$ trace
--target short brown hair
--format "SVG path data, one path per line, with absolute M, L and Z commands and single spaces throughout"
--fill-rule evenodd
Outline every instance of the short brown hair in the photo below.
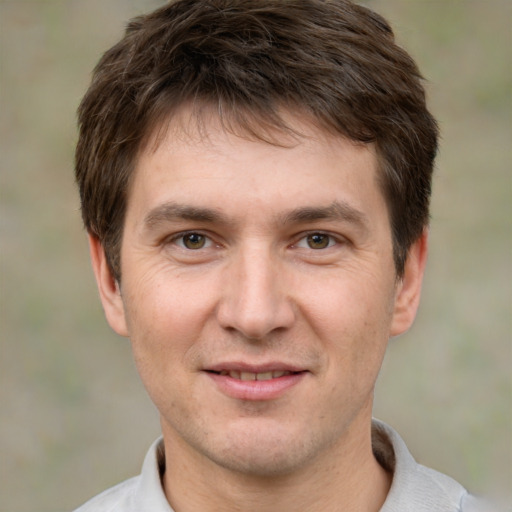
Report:
M 395 43 L 392 30 L 384 19 L 370 10 L 346 0 L 175 0 L 150 14 L 133 19 L 120 42 L 105 53 L 95 69 L 92 82 L 79 108 L 79 138 L 76 151 L 76 177 L 79 185 L 84 223 L 88 231 L 100 239 L 114 277 L 121 279 L 120 248 L 130 180 L 140 151 L 155 128 L 184 103 L 214 105 L 228 126 L 261 138 L 264 126 L 288 129 L 280 111 L 304 111 L 324 128 L 356 141 L 375 144 L 379 160 L 379 181 L 390 212 L 395 264 L 398 276 L 402 274 L 409 247 L 421 234 L 428 222 L 433 164 L 437 148 L 438 128 L 426 107 L 421 76 L 413 59 Z

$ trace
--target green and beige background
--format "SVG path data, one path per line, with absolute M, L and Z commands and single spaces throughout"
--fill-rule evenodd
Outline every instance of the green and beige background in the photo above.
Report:
M 116 337 L 105 324 L 93 281 L 73 178 L 73 147 L 76 140 L 75 111 L 99 55 L 119 38 L 127 19 L 162 4 L 155 0 L 0 0 L 0 412 L 0 512 L 55 512 L 69 510 L 101 490 L 137 473 L 146 450 L 159 431 L 158 418 L 136 375 L 127 340 Z M 434 186 L 430 257 L 422 305 L 415 325 L 408 334 L 392 341 L 378 385 L 375 414 L 398 429 L 419 461 L 454 476 L 475 492 L 497 496 L 512 488 L 511 302 L 512 238 L 511 234 L 512 78 L 512 2 L 505 0 L 377 0 L 366 2 L 391 20 L 399 39 L 417 59 L 428 81 L 431 108 L 440 121 L 443 137 Z

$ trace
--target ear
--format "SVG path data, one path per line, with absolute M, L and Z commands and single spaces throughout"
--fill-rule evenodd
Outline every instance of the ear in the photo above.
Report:
M 428 229 L 424 229 L 423 233 L 419 239 L 410 247 L 406 261 L 403 276 L 397 286 L 391 330 L 391 336 L 396 336 L 402 334 L 410 328 L 415 318 L 420 299 L 422 283 L 427 259 L 428 247 Z
M 119 286 L 111 271 L 103 248 L 100 241 L 96 236 L 89 234 L 88 236 L 91 261 L 97 284 L 101 301 L 106 318 L 112 329 L 118 334 L 122 336 L 128 336 L 128 332 L 123 303 Z

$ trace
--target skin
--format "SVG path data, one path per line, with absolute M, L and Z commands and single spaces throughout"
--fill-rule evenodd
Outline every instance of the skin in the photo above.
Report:
M 266 511 L 300 510 L 380 510 L 392 479 L 378 464 L 371 451 L 371 416 L 374 386 L 389 339 L 407 330 L 413 321 L 418 304 L 427 251 L 426 233 L 411 247 L 402 280 L 397 279 L 392 256 L 392 241 L 387 207 L 376 180 L 377 162 L 374 148 L 325 133 L 303 119 L 292 117 L 292 125 L 305 135 L 298 139 L 278 133 L 280 146 L 227 134 L 213 117 L 200 130 L 181 131 L 182 123 L 172 124 L 157 145 L 150 145 L 141 153 L 130 190 L 121 251 L 122 283 L 112 278 L 99 240 L 90 236 L 91 255 L 105 313 L 114 331 L 130 338 L 138 370 L 150 396 L 160 412 L 167 462 L 163 487 L 176 512 L 222 510 Z M 223 367 L 234 370 L 295 369 L 289 386 L 272 393 L 255 383 L 233 391 L 233 377 L 219 374 Z

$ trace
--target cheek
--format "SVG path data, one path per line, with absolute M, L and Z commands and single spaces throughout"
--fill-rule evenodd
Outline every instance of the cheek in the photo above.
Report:
M 139 277 L 126 284 L 123 295 L 123 302 L 136 365 L 143 380 L 168 380 L 187 363 L 187 354 L 201 337 L 203 328 L 212 308 L 212 298 L 204 291 L 212 287 L 203 286 L 199 290 L 196 282 L 155 268 L 153 271 L 141 273 Z
M 390 334 L 394 299 L 394 287 L 391 279 L 384 280 L 378 276 L 359 273 L 341 272 L 329 280 L 330 286 L 324 289 L 318 288 L 316 292 L 311 294 L 312 299 L 304 309 L 309 324 L 320 338 L 328 345 L 326 349 L 331 355 L 333 369 L 342 366 L 348 372 L 356 373 L 362 377 L 368 372 L 368 378 L 378 373 Z M 356 386 L 358 379 L 353 379 Z
M 348 267 L 326 277 L 316 276 L 310 280 L 301 293 L 305 303 L 310 304 L 303 309 L 310 311 L 315 319 L 332 328 L 346 330 L 360 330 L 367 333 L 370 338 L 376 335 L 378 331 L 389 327 L 392 316 L 394 300 L 394 284 L 392 278 L 383 278 L 380 274 L 351 271 Z
M 145 271 L 143 263 L 138 266 L 139 272 L 130 274 L 134 276 L 126 287 L 127 294 L 123 294 L 123 300 L 127 314 L 131 337 L 137 337 L 142 334 L 146 337 L 171 336 L 181 338 L 194 329 L 211 306 L 215 287 L 210 275 L 196 275 L 171 268 L 164 262 L 158 265 L 153 265 Z M 150 331 L 140 333 L 141 329 Z

